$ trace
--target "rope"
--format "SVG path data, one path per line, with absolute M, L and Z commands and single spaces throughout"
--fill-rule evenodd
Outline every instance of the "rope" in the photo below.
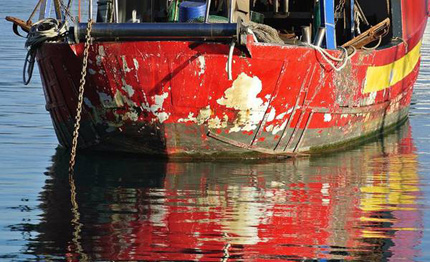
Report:
M 23 79 L 24 85 L 28 85 L 30 83 L 33 73 L 35 61 L 36 54 L 36 50 L 34 49 L 30 49 L 27 53 L 24 64 L 23 71 Z M 27 77 L 28 74 L 28 79 Z
M 398 40 L 402 42 L 404 44 L 405 48 L 405 54 L 408 53 L 408 44 L 406 40 L 400 37 L 395 37 L 391 40 L 395 41 L 393 40 Z
M 25 44 L 26 48 L 30 49 L 39 47 L 42 43 L 56 39 L 58 37 L 64 36 L 67 32 L 66 23 L 61 24 L 58 20 L 52 18 L 48 18 L 39 21 L 34 24 L 31 29 L 27 37 L 28 38 Z
M 368 48 L 364 46 L 362 48 L 365 50 L 372 51 L 376 49 L 381 45 L 382 41 L 382 36 L 380 36 L 379 39 L 378 43 L 373 47 Z
M 251 22 L 244 22 L 243 25 L 247 30 L 251 30 L 256 37 L 259 42 L 267 43 L 284 44 L 284 41 L 280 38 L 277 30 L 267 25 L 263 24 L 261 24 L 250 21 Z
M 320 47 L 316 46 L 312 44 L 308 44 L 306 45 L 314 49 L 319 52 L 325 61 L 337 72 L 343 70 L 352 57 L 356 54 L 356 50 L 354 47 L 350 47 L 354 50 L 351 54 L 348 54 L 348 50 L 343 47 L 339 47 L 343 50 L 343 54 L 339 57 L 335 57 L 328 53 L 327 51 Z M 340 66 L 337 66 L 333 63 L 336 62 L 340 63 Z
M 35 62 L 35 58 L 37 53 L 37 49 L 45 42 L 56 40 L 60 37 L 63 37 L 67 32 L 66 23 L 61 24 L 58 20 L 52 18 L 48 18 L 37 22 L 31 27 L 30 31 L 27 36 L 27 40 L 25 46 L 28 50 L 23 69 L 23 79 L 24 85 L 28 85 L 30 83 L 32 76 Z

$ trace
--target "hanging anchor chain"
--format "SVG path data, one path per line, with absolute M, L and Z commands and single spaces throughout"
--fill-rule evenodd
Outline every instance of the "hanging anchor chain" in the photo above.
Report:
M 79 89 L 78 102 L 76 112 L 72 144 L 70 161 L 69 162 L 69 174 L 73 174 L 74 170 L 79 133 L 81 117 L 83 103 L 85 87 L 87 71 L 88 62 L 89 50 L 91 43 L 91 37 L 92 23 L 94 22 L 90 18 L 87 25 L 87 33 L 86 31 L 83 59 L 83 64 L 81 74 L 80 84 Z

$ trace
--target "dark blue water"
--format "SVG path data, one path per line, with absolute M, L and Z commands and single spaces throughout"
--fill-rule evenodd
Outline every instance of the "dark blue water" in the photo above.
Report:
M 121 156 L 90 154 L 79 154 L 75 178 L 71 181 L 67 175 L 68 153 L 57 148 L 57 142 L 45 104 L 39 76 L 36 71 L 31 85 L 23 87 L 21 73 L 25 53 L 24 40 L 13 35 L 10 24 L 3 19 L 8 14 L 26 19 L 36 1 L 6 1 L 2 0 L 0 13 L 0 260 L 9 261 L 105 261 L 109 260 L 254 261 L 350 260 L 363 261 L 430 261 L 430 171 L 430 33 L 424 40 L 421 74 L 416 86 L 409 122 L 388 136 L 348 151 L 324 157 L 273 162 L 170 162 Z

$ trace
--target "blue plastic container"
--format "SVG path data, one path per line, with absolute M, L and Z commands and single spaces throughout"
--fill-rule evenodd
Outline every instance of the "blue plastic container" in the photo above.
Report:
M 187 22 L 193 19 L 195 19 L 200 17 L 205 16 L 206 8 L 206 1 L 183 1 L 179 6 L 179 21 L 182 22 Z

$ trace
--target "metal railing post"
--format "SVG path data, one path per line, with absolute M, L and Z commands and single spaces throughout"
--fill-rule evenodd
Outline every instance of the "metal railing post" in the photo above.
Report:
M 209 14 L 210 10 L 211 0 L 206 0 L 206 10 L 204 23 L 208 23 L 209 18 Z
M 118 0 L 114 0 L 114 22 L 117 23 L 119 22 L 119 12 L 118 7 L 119 9 L 118 4 Z
M 88 19 L 92 19 L 93 15 L 93 1 L 91 0 L 89 0 L 89 12 L 88 17 L 89 15 Z
M 229 23 L 232 23 L 233 21 L 233 4 L 234 0 L 227 0 L 228 2 L 228 19 Z

